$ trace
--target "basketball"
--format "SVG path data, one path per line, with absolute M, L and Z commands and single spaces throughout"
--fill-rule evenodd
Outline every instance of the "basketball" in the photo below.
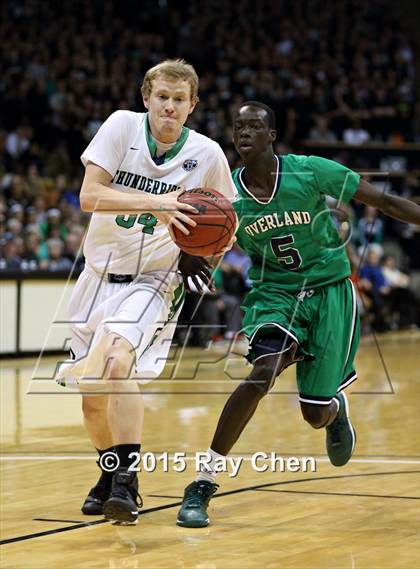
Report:
M 194 227 L 188 226 L 190 234 L 185 236 L 177 227 L 173 227 L 176 243 L 181 250 L 191 255 L 207 257 L 219 254 L 232 238 L 236 230 L 237 218 L 230 201 L 214 189 L 202 187 L 188 190 L 179 196 L 179 201 L 193 206 L 198 210 L 198 214 L 187 214 L 198 224 Z

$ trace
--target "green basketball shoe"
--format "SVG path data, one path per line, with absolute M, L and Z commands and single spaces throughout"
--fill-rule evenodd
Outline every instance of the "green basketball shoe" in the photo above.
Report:
M 177 525 L 190 528 L 206 527 L 209 523 L 209 518 L 207 513 L 207 509 L 210 499 L 217 490 L 219 486 L 217 484 L 202 480 L 198 481 L 194 481 L 185 488 L 183 502 L 181 508 L 178 513 L 177 520 Z
M 356 439 L 356 434 L 348 415 L 348 404 L 347 399 L 344 393 L 340 391 L 334 398 L 338 400 L 340 404 L 339 410 L 335 419 L 330 425 L 326 427 L 326 442 L 327 452 L 331 463 L 335 466 L 344 466 L 350 459 L 354 450 Z

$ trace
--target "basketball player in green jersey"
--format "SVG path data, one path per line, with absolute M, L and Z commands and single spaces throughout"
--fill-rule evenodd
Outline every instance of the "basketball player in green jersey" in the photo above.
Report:
M 249 275 L 253 283 L 244 303 L 244 330 L 250 341 L 248 359 L 254 365 L 251 373 L 230 396 L 221 414 L 210 449 L 208 465 L 199 472 L 197 479 L 186 488 L 183 503 L 177 518 L 178 525 L 189 527 L 203 527 L 208 525 L 207 505 L 216 488 L 217 460 L 229 453 L 254 413 L 260 401 L 271 389 L 277 376 L 288 366 L 297 362 L 297 380 L 301 410 L 304 419 L 315 429 L 326 428 L 326 447 L 331 463 L 340 467 L 349 461 L 355 446 L 355 432 L 348 416 L 348 403 L 342 390 L 357 378 L 354 361 L 359 339 L 359 324 L 355 295 L 350 279 L 350 264 L 325 202 L 327 194 L 345 203 L 353 199 L 377 208 L 387 215 L 406 222 L 420 224 L 420 207 L 406 199 L 381 193 L 354 172 L 336 162 L 315 156 L 288 155 L 276 156 L 272 145 L 276 138 L 274 112 L 262 103 L 252 101 L 242 104 L 234 118 L 234 144 L 244 163 L 244 167 L 233 171 L 233 179 L 240 196 L 235 205 L 240 223 L 236 236 L 238 244 L 250 255 L 253 264 Z

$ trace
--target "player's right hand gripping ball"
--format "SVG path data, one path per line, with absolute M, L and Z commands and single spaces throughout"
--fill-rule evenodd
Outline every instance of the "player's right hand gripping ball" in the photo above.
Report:
M 174 226 L 175 242 L 181 250 L 191 255 L 206 257 L 218 255 L 229 242 L 235 233 L 237 221 L 236 214 L 230 201 L 214 189 L 202 187 L 185 191 L 177 200 L 192 205 L 198 210 L 197 214 L 187 213 L 198 224 L 194 227 L 187 226 L 190 234 L 186 235 Z

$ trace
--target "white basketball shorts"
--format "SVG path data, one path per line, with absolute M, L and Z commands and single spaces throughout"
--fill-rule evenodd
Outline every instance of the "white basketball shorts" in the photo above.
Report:
M 107 335 L 114 333 L 124 338 L 132 345 L 136 355 L 136 363 L 130 375 L 143 383 L 147 383 L 161 374 L 167 359 L 177 321 L 184 300 L 184 289 L 181 276 L 175 272 L 153 272 L 138 276 L 135 280 L 129 283 L 110 283 L 87 266 L 79 277 L 72 294 L 69 305 L 69 317 L 71 332 L 70 347 L 72 358 L 63 362 L 57 370 L 57 382 L 64 386 L 76 388 L 78 383 L 91 384 L 93 389 L 99 390 L 106 366 L 104 351 Z

